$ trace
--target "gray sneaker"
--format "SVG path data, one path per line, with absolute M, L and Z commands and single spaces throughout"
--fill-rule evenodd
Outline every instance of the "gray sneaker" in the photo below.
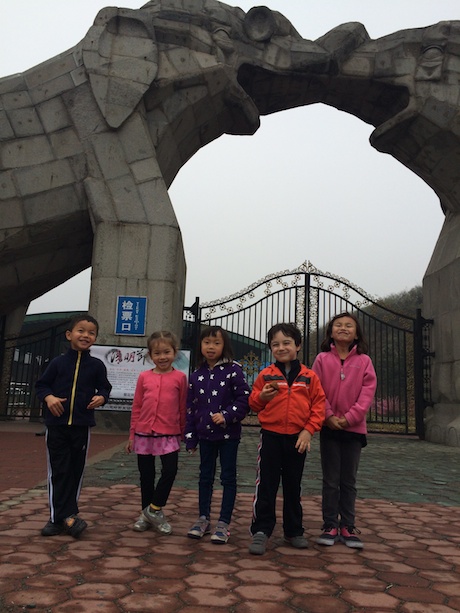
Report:
M 171 525 L 167 521 L 164 515 L 162 510 L 152 510 L 149 506 L 143 509 L 143 514 L 145 518 L 158 532 L 162 534 L 167 535 L 171 534 L 172 530 Z
M 284 537 L 284 541 L 292 546 L 292 547 L 300 549 L 305 549 L 309 547 L 308 540 L 302 535 L 296 535 L 298 536 L 290 537 Z
M 145 517 L 143 513 L 142 513 L 137 520 L 133 525 L 133 529 L 134 531 L 143 532 L 149 529 L 150 529 L 151 525 L 152 525 Z
M 256 555 L 261 555 L 265 554 L 268 537 L 265 533 L 261 532 L 256 532 L 253 536 L 251 544 L 249 546 L 249 553 Z
M 189 538 L 198 539 L 202 538 L 205 535 L 210 533 L 210 522 L 204 515 L 199 517 L 197 521 L 196 521 L 188 532 L 187 535 Z
M 225 544 L 229 540 L 230 534 L 229 526 L 226 522 L 222 521 L 218 521 L 215 529 L 211 537 L 211 542 L 218 544 Z

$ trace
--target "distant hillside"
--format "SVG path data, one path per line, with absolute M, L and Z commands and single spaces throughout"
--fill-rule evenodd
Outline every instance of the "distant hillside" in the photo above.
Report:
M 415 314 L 416 309 L 422 309 L 422 286 L 418 285 L 409 290 L 391 294 L 378 301 L 382 305 L 398 313 L 404 314 L 413 317 Z

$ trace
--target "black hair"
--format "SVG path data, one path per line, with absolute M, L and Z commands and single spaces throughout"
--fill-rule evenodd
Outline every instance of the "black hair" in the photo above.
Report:
M 268 345 L 270 346 L 271 342 L 273 338 L 276 333 L 281 332 L 284 336 L 292 338 L 294 341 L 296 346 L 300 346 L 302 342 L 302 335 L 300 329 L 293 323 L 278 323 L 271 327 L 268 333 Z
M 173 349 L 177 353 L 179 349 L 179 343 L 177 337 L 172 332 L 168 331 L 156 331 L 151 334 L 147 340 L 147 347 L 150 355 L 153 346 L 156 342 L 160 341 L 164 341 L 170 344 Z
M 355 322 L 357 339 L 354 340 L 349 347 L 349 351 L 353 346 L 357 345 L 357 353 L 368 354 L 368 343 L 364 336 L 361 325 L 357 317 L 353 314 L 349 312 L 342 312 L 342 313 L 335 315 L 330 321 L 327 326 L 324 340 L 322 342 L 320 347 L 322 352 L 326 352 L 331 350 L 331 346 L 334 342 L 332 338 L 332 331 L 333 323 L 338 319 L 345 317 L 349 317 Z
M 199 357 L 197 361 L 198 368 L 206 363 L 206 359 L 204 357 L 201 352 L 201 343 L 203 339 L 210 336 L 215 337 L 219 333 L 221 334 L 223 341 L 223 349 L 221 359 L 227 362 L 233 362 L 233 350 L 231 344 L 230 337 L 227 331 L 220 326 L 205 326 L 202 330 L 200 335 L 198 353 Z
M 99 324 L 95 318 L 88 314 L 83 313 L 73 316 L 68 325 L 67 330 L 71 332 L 78 324 L 78 323 L 82 321 L 86 321 L 95 325 L 96 327 L 96 336 L 99 332 Z

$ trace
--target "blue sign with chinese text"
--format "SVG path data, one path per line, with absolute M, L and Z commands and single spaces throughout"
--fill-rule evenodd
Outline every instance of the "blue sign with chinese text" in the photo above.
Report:
M 141 336 L 145 335 L 147 297 L 118 296 L 117 304 L 115 330 L 115 334 L 120 335 L 130 335 Z

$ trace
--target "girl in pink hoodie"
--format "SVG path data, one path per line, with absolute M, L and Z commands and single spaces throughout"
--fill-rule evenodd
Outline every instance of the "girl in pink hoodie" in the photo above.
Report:
M 339 540 L 353 548 L 363 548 L 363 543 L 357 535 L 361 533 L 355 526 L 356 479 L 362 447 L 366 446 L 366 417 L 375 393 L 377 381 L 375 371 L 371 359 L 367 354 L 368 348 L 358 320 L 355 315 L 346 312 L 334 316 L 327 326 L 325 338 L 321 345 L 321 352 L 316 358 L 312 368 L 318 375 L 326 395 L 326 417 L 320 436 L 321 463 L 323 475 L 322 498 L 323 532 L 316 542 L 322 545 L 332 545 Z

